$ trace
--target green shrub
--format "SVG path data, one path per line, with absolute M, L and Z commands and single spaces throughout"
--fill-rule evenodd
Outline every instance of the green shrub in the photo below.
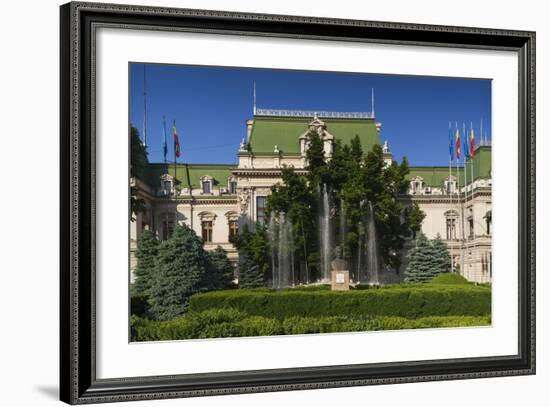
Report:
M 132 294 L 130 298 L 130 311 L 131 315 L 135 315 L 139 317 L 145 317 L 149 315 L 149 306 L 148 299 L 146 294 L 138 293 L 140 294 Z
M 263 316 L 269 318 L 275 318 L 281 321 L 288 317 L 295 316 L 310 317 L 343 316 L 362 318 L 369 316 L 399 316 L 407 318 L 418 318 L 426 316 L 465 315 L 489 315 L 491 311 L 491 292 L 489 288 L 470 285 L 426 285 L 422 287 L 402 285 L 384 289 L 353 290 L 344 292 L 321 290 L 317 291 L 299 290 L 266 291 L 236 290 L 225 290 L 193 295 L 190 300 L 190 311 L 199 312 L 214 308 L 234 308 L 251 315 Z
M 154 321 L 132 316 L 131 323 L 132 341 L 141 341 L 174 340 L 211 338 L 305 334 L 368 331 L 410 329 L 437 328 L 475 326 L 485 326 L 491 323 L 490 316 L 447 316 L 425 317 L 417 319 L 410 319 L 394 316 L 381 316 L 369 318 L 358 318 L 342 316 L 320 317 L 308 317 L 294 316 L 286 318 L 281 323 L 274 319 L 256 316 L 249 316 L 235 310 L 211 310 L 198 314 L 193 314 L 168 321 Z
M 135 317 L 131 318 L 132 330 L 132 341 L 149 341 L 229 337 L 252 336 L 265 336 L 281 334 L 281 327 L 279 322 L 273 319 L 255 316 L 250 317 L 236 309 L 212 309 L 199 313 L 193 313 L 172 320 L 162 321 L 153 321 Z
M 432 284 L 470 284 L 468 280 L 462 276 L 456 273 L 442 273 L 433 278 L 430 282 Z

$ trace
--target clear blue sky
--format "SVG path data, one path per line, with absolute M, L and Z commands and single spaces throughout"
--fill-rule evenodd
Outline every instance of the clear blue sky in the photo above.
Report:
M 149 161 L 162 163 L 162 119 L 166 117 L 168 144 L 168 160 L 173 162 L 172 123 L 175 118 L 180 139 L 182 154 L 177 162 L 198 163 L 235 163 L 240 140 L 247 135 L 245 121 L 252 117 L 253 97 L 253 83 L 256 82 L 258 107 L 263 108 L 344 111 L 371 111 L 371 87 L 375 92 L 375 106 L 376 120 L 382 123 L 381 141 L 388 140 L 395 159 L 400 160 L 405 154 L 412 165 L 448 165 L 448 123 L 458 121 L 461 129 L 464 121 L 468 129 L 472 121 L 478 141 L 481 118 L 484 130 L 491 139 L 491 81 L 487 79 L 472 79 L 381 75 L 326 72 L 147 64 L 147 124 Z M 130 123 L 143 132 L 143 80 L 144 64 L 130 64 Z

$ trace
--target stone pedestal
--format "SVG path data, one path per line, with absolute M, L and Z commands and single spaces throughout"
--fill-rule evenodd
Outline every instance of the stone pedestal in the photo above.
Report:
M 331 290 L 349 290 L 349 270 L 333 270 L 331 273 Z

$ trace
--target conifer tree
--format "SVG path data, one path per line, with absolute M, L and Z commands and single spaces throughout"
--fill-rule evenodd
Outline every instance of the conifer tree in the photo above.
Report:
M 148 296 L 154 278 L 155 270 L 156 257 L 158 253 L 159 241 L 150 230 L 144 230 L 138 239 L 136 252 L 137 264 L 135 271 L 135 275 L 136 279 L 133 286 L 134 294 Z
M 436 257 L 436 261 L 435 268 L 437 270 L 437 274 L 446 273 L 451 272 L 451 260 L 448 249 L 446 245 L 441 238 L 440 234 L 437 234 L 436 238 L 432 240 L 432 243 Z
M 209 271 L 205 283 L 206 288 L 210 290 L 217 289 L 226 289 L 235 287 L 234 281 L 234 268 L 227 256 L 227 252 L 220 245 L 216 249 L 207 253 L 209 265 Z
M 409 251 L 409 263 L 405 272 L 405 281 L 410 282 L 429 282 L 437 275 L 443 273 L 448 272 L 450 268 L 450 258 L 445 244 L 439 236 L 431 241 L 421 232 L 416 241 L 416 246 Z
M 157 271 L 150 290 L 149 301 L 151 305 L 151 311 L 154 317 L 161 320 L 171 319 L 183 314 L 187 309 L 191 295 L 201 291 L 208 271 L 208 262 L 206 253 L 203 248 L 203 243 L 188 225 L 177 225 L 171 238 L 161 243 L 158 250 L 157 263 Z

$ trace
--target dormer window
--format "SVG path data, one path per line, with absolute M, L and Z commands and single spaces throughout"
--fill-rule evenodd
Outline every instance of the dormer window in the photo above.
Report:
M 412 194 L 419 194 L 423 193 L 424 183 L 422 178 L 417 176 L 412 179 L 410 183 L 410 189 Z
M 213 188 L 213 178 L 209 176 L 204 176 L 200 178 L 201 189 L 201 193 L 204 194 L 212 194 Z
M 160 178 L 160 195 L 165 196 L 170 196 L 173 192 L 174 190 L 173 185 L 174 187 L 174 182 L 173 177 L 169 174 L 163 174 Z
M 456 179 L 454 176 L 450 176 L 445 179 L 444 184 L 445 193 L 448 194 L 452 194 L 456 192 Z
M 236 194 L 237 192 L 237 182 L 235 178 L 236 177 L 230 176 L 228 179 L 228 193 L 231 194 Z

